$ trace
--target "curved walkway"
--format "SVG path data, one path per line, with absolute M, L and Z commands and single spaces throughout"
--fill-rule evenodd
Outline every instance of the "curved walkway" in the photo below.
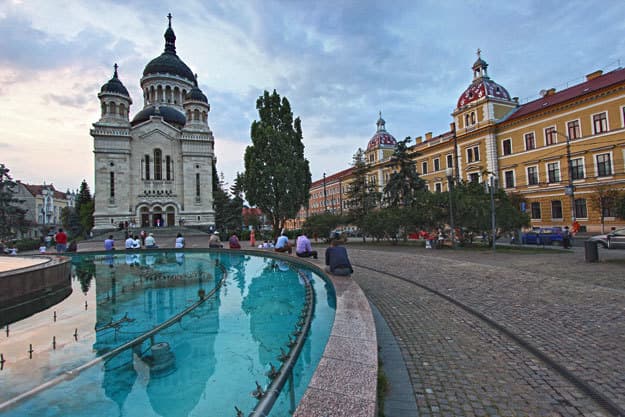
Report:
M 471 251 L 429 251 L 413 248 L 361 249 L 351 246 L 349 255 L 357 266 L 354 277 L 374 304 L 379 308 L 397 339 L 406 362 L 418 408 L 418 415 L 483 416 L 594 416 L 611 415 L 605 408 L 517 343 L 474 315 L 425 289 L 410 283 L 414 282 L 443 293 L 488 317 L 532 345 L 606 397 L 618 407 L 625 408 L 625 304 L 623 274 L 625 267 L 617 263 L 585 264 L 579 252 L 551 252 L 546 254 L 501 252 L 494 256 L 490 253 Z M 403 281 L 382 272 L 394 274 L 407 280 Z

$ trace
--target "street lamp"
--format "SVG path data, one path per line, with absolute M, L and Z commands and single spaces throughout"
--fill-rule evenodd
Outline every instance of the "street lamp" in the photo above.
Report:
M 571 224 L 574 224 L 576 220 L 575 205 L 575 201 L 573 179 L 573 169 L 572 165 L 571 160 L 570 139 L 568 135 L 559 132 L 554 130 L 555 134 L 560 135 L 565 137 L 566 141 L 566 153 L 568 168 L 568 184 L 565 190 L 565 195 L 570 196 L 571 216 Z
M 453 213 L 453 207 L 452 198 L 454 173 L 452 167 L 448 167 L 446 170 L 446 175 L 448 182 L 449 206 L 450 218 L 451 236 L 451 240 L 452 248 L 455 248 L 455 229 Z
M 495 181 L 496 179 L 495 175 L 491 173 L 489 180 L 490 182 L 490 194 L 491 214 L 491 218 L 492 240 L 492 244 L 493 254 L 497 253 L 496 252 L 496 216 L 494 196 Z
M 324 211 L 327 212 L 328 210 L 327 205 L 327 201 L 326 182 L 326 174 L 324 171 L 323 176 L 323 184 L 324 202 Z

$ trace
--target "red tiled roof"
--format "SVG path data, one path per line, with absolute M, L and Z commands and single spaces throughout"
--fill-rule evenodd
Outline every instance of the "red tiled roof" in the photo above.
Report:
M 517 110 L 508 117 L 504 121 L 514 120 L 549 107 L 566 102 L 573 99 L 625 81 L 625 69 L 617 69 L 598 77 L 547 96 L 538 99 L 520 106 Z
M 22 183 L 30 193 L 34 196 L 42 195 L 42 189 L 47 188 L 53 190 L 53 197 L 56 199 L 66 199 L 66 193 L 61 192 L 55 189 L 52 184 L 48 185 L 35 185 Z
M 325 178 L 326 183 L 330 182 L 349 175 L 353 169 L 353 167 L 351 167 L 346 169 L 330 175 Z M 323 179 L 322 179 L 312 182 L 311 187 L 315 187 L 323 184 Z

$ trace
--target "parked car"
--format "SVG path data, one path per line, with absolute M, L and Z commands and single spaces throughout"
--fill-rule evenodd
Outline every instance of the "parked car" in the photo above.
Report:
M 625 228 L 614 230 L 606 234 L 604 234 L 593 236 L 588 240 L 595 241 L 602 245 L 605 248 L 612 249 L 621 248 L 625 248 Z
M 562 244 L 563 238 L 563 231 L 561 227 L 538 227 L 530 231 L 522 233 L 521 239 L 523 244 L 550 245 L 554 242 L 559 242 L 559 244 Z

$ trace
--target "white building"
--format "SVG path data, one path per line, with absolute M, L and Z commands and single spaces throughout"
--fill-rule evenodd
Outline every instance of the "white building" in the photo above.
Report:
M 165 51 L 146 65 L 140 83 L 143 94 L 143 108 L 130 120 L 129 116 L 132 100 L 127 90 L 118 77 L 116 64 L 113 76 L 102 88 L 98 96 L 101 103 L 101 117 L 90 132 L 94 139 L 95 181 L 95 197 L 94 230 L 104 231 L 114 228 L 121 222 L 135 223 L 140 226 L 170 226 L 183 223 L 187 226 L 214 226 L 212 179 L 214 156 L 214 138 L 206 120 L 211 107 L 206 97 L 198 87 L 197 78 L 190 69 L 176 54 L 175 45 L 176 38 L 171 26 L 171 15 L 169 15 L 169 25 L 165 33 Z

